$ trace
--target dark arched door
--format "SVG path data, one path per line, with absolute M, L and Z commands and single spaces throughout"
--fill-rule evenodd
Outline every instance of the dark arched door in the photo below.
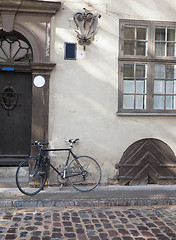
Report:
M 30 154 L 31 131 L 32 93 L 32 73 L 27 72 L 23 72 L 32 60 L 32 50 L 30 45 L 28 41 L 20 34 L 14 31 L 13 33 L 7 33 L 0 30 L 0 166 L 9 165 L 17 165 L 22 158 Z M 21 72 L 17 71 L 17 66 L 21 66 Z
M 30 153 L 31 131 L 31 122 L 32 88 L 32 78 L 31 73 L 5 72 L 0 72 L 0 126 L 0 165 L 17 165 L 21 159 L 29 155 Z

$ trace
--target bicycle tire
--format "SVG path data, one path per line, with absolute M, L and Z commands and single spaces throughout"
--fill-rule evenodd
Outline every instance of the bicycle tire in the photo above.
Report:
M 44 164 L 41 161 L 39 162 L 36 157 L 30 157 L 28 158 L 23 160 L 19 165 L 16 172 L 16 183 L 18 188 L 23 194 L 32 196 L 40 192 L 43 188 L 45 184 L 47 177 L 46 169 Z
M 71 161 L 68 167 L 67 174 L 69 181 L 70 184 L 76 189 L 83 192 L 90 191 L 97 187 L 100 182 L 101 178 L 101 169 L 97 161 L 91 157 L 89 156 L 78 156 Z

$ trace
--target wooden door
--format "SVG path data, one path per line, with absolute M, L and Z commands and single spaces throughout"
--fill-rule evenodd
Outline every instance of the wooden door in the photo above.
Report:
M 0 103 L 1 101 L 0 110 L 0 166 L 10 165 L 13 166 L 17 165 L 21 159 L 29 155 L 30 155 L 31 131 L 32 94 L 32 73 L 4 72 L 0 72 Z
M 160 184 L 167 185 L 176 184 L 176 158 L 174 153 L 170 147 L 165 143 L 161 140 L 149 138 L 150 139 L 143 139 L 136 142 L 131 145 L 127 149 L 124 153 L 119 164 L 116 164 L 116 168 L 120 169 L 119 170 L 119 174 L 118 179 L 120 185 L 137 185 L 156 184 Z

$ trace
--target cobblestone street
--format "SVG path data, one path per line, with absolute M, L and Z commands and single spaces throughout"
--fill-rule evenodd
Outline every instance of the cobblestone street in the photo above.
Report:
M 64 239 L 97 240 L 102 239 L 121 240 L 141 240 L 145 239 L 152 240 L 156 239 L 165 240 L 176 239 L 176 206 L 162 206 L 140 207 L 95 207 L 89 208 L 79 207 L 68 207 L 41 208 L 5 208 L 0 210 L 0 239 L 28 239 L 35 240 Z

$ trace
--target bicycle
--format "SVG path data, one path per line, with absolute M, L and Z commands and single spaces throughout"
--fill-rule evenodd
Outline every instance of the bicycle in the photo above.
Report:
M 40 192 L 44 187 L 48 177 L 47 174 L 47 166 L 51 167 L 57 173 L 58 179 L 60 183 L 66 183 L 68 179 L 70 184 L 76 189 L 80 191 L 84 192 L 92 190 L 96 188 L 100 182 L 101 178 L 101 168 L 96 160 L 89 156 L 82 155 L 78 156 L 74 154 L 72 150 L 73 144 L 77 143 L 80 139 L 70 139 L 65 141 L 70 144 L 69 148 L 57 148 L 52 149 L 45 147 L 50 143 L 36 141 L 31 145 L 34 147 L 39 146 L 39 150 L 37 156 L 31 156 L 21 162 L 18 167 L 16 173 L 16 183 L 18 188 L 23 194 L 30 195 L 34 195 Z M 65 164 L 64 169 L 62 172 L 55 168 L 50 161 L 50 158 L 44 153 L 53 151 L 51 152 L 61 151 L 68 151 L 68 153 Z M 71 161 L 70 159 L 72 155 L 73 159 Z

